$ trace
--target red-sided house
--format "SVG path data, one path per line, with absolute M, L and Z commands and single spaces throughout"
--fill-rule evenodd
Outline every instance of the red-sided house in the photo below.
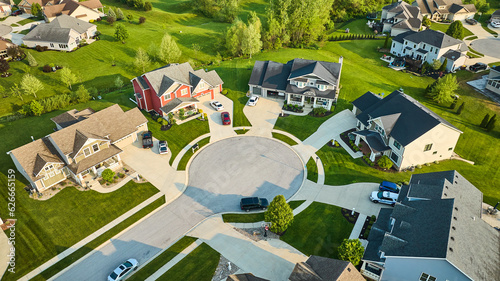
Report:
M 131 80 L 134 88 L 135 97 L 139 108 L 149 111 L 154 111 L 160 115 L 165 116 L 171 112 L 178 113 L 179 109 L 184 108 L 186 113 L 192 110 L 197 110 L 198 97 L 208 95 L 213 99 L 217 93 L 221 93 L 223 81 L 214 70 L 206 72 L 202 69 L 194 71 L 188 62 L 181 64 L 171 64 L 146 73 Z

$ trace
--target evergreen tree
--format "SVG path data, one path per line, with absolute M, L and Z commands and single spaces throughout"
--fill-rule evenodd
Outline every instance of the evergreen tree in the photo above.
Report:
M 457 111 L 457 115 L 460 115 L 463 110 L 465 106 L 465 102 L 462 102 L 462 103 L 459 107 Z
M 172 63 L 178 60 L 180 57 L 182 53 L 181 51 L 172 37 L 167 33 L 165 33 L 162 39 L 160 46 L 158 55 L 160 60 L 166 63 Z
M 121 9 L 119 8 L 117 8 L 116 13 L 116 18 L 117 20 L 121 20 L 124 19 L 124 15 Z
M 28 52 L 27 55 L 28 62 L 31 67 L 36 67 L 38 64 L 35 58 L 34 58 L 30 52 Z
M 266 221 L 271 223 L 270 230 L 275 233 L 280 234 L 284 232 L 289 226 L 293 221 L 293 211 L 289 205 L 286 201 L 285 197 L 282 195 L 277 195 L 272 201 L 269 205 L 267 210 L 264 214 Z
M 129 36 L 128 32 L 124 26 L 122 24 L 118 24 L 115 29 L 114 37 L 119 41 L 122 41 L 122 43 L 125 43 L 125 41 Z
M 489 114 L 486 114 L 482 121 L 480 125 L 480 127 L 485 128 L 486 128 L 488 123 L 489 123 Z
M 425 27 L 430 27 L 432 23 L 430 19 L 426 16 L 424 16 L 422 21 L 422 25 L 427 26 Z
M 446 34 L 452 37 L 460 40 L 463 39 L 464 35 L 464 29 L 462 24 L 461 21 L 457 20 L 458 21 L 454 21 L 448 28 L 446 32 Z
M 7 73 L 10 68 L 10 66 L 8 62 L 3 58 L 0 58 L 0 73 Z
M 431 87 L 429 95 L 432 99 L 438 103 L 452 102 L 455 96 L 455 92 L 458 88 L 458 84 L 455 76 L 449 74 L 442 77 L 444 78 L 439 78 L 434 86 L 431 85 Z
M 144 10 L 147 11 L 151 11 L 152 9 L 152 3 L 148 1 L 144 3 Z
M 116 21 L 117 17 L 117 16 L 114 10 L 110 7 L 108 11 L 108 12 L 107 16 L 110 17 L 114 18 Z
M 35 17 L 40 17 L 42 14 L 42 8 L 40 4 L 38 3 L 34 3 L 31 7 L 31 14 Z
M 364 248 L 361 243 L 359 239 L 344 239 L 341 245 L 339 246 L 338 251 L 338 255 L 340 260 L 348 261 L 350 262 L 355 266 L 357 266 L 361 260 L 362 257 L 364 253 Z
M 447 59 L 445 58 L 443 63 L 442 64 L 439 69 L 439 71 L 444 72 L 446 71 L 447 63 Z
M 389 40 L 390 36 L 387 32 L 385 39 L 384 46 L 384 48 L 388 48 Z

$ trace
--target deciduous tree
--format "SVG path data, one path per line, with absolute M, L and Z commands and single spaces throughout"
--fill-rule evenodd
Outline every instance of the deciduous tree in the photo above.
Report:
M 454 21 L 448 28 L 446 32 L 446 34 L 454 38 L 462 40 L 464 36 L 464 29 L 462 24 L 461 21 L 457 20 L 458 21 Z
M 338 249 L 338 253 L 339 259 L 350 262 L 355 266 L 357 266 L 361 260 L 362 257 L 364 253 L 364 248 L 361 243 L 362 242 L 358 239 L 344 239 L 342 243 L 339 247 Z
M 290 226 L 293 221 L 293 211 L 289 205 L 286 201 L 284 195 L 277 195 L 272 201 L 269 205 L 267 210 L 264 215 L 266 221 L 271 223 L 270 230 L 276 233 L 280 234 L 284 232 Z
M 72 89 L 72 85 L 78 81 L 78 79 L 76 75 L 72 72 L 70 68 L 66 67 L 65 67 L 60 71 L 61 75 L 61 82 L 65 84 L 70 89 Z
M 119 41 L 122 41 L 122 43 L 125 43 L 125 41 L 129 36 L 127 29 L 121 24 L 117 24 L 117 25 L 115 29 L 114 37 Z
M 115 87 L 119 89 L 123 87 L 124 83 L 121 77 L 119 76 L 118 75 L 114 81 L 114 83 Z
M 143 74 L 148 66 L 149 68 L 149 66 L 151 62 L 149 57 L 147 53 L 140 47 L 139 47 L 137 51 L 136 56 L 134 62 L 135 67 L 142 70 Z
M 37 101 L 35 100 L 30 103 L 30 110 L 35 116 L 39 116 L 43 113 L 44 107 Z
M 26 74 L 22 77 L 21 84 L 21 88 L 24 92 L 26 94 L 33 95 L 36 99 L 36 93 L 43 89 L 45 87 L 44 86 L 40 80 L 30 74 Z
M 458 88 L 458 84 L 455 75 L 448 74 L 438 80 L 436 84 L 432 88 L 429 93 L 429 95 L 432 99 L 438 103 L 444 103 L 453 101 L 455 97 L 455 93 Z
M 152 6 L 153 7 L 151 2 L 148 1 L 144 3 L 144 10 L 146 11 L 150 11 L 152 10 Z
M 167 63 L 172 63 L 178 60 L 180 57 L 182 53 L 175 41 L 168 33 L 165 33 L 162 39 L 159 50 L 159 59 L 164 62 Z
M 252 11 L 249 18 L 248 23 L 243 33 L 243 37 L 241 42 L 242 44 L 241 48 L 243 54 L 247 55 L 251 58 L 253 54 L 257 53 L 261 50 L 262 46 L 261 35 L 261 23 L 259 18 L 256 13 Z
M 424 16 L 422 21 L 422 25 L 427 26 L 425 27 L 430 27 L 432 23 L 430 19 L 426 16 Z
M 14 96 L 19 97 L 22 101 L 23 99 L 23 93 L 24 95 L 23 91 L 22 91 L 17 83 L 13 83 L 15 84 L 10 88 L 10 92 L 12 96 Z
M 89 92 L 84 86 L 85 85 L 79 85 L 78 89 L 75 92 L 73 96 L 73 98 L 74 102 L 79 103 L 83 103 L 89 101 L 91 98 L 91 96 Z
M 40 4 L 38 3 L 33 3 L 35 4 L 31 5 L 31 14 L 35 17 L 40 17 L 42 13 L 42 8 Z
M 4 58 L 0 58 L 0 72 L 3 73 L 7 73 L 10 68 L 10 66 L 9 64 Z

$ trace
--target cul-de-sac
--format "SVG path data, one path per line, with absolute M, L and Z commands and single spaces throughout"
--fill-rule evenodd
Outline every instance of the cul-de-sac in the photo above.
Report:
M 500 0 L 17 0 L 0 0 L 0 280 L 113 281 L 425 281 L 500 280 L 500 97 Z

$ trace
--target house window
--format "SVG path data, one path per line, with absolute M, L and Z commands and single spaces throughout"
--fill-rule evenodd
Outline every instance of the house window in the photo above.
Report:
M 98 144 L 94 144 L 92 147 L 94 153 L 98 152 L 99 150 L 99 145 Z
M 164 99 L 167 100 L 171 99 L 171 93 L 166 94 L 164 95 Z
M 302 88 L 306 85 L 305 84 L 304 82 L 297 82 L 297 87 Z
M 395 140 L 394 140 L 393 144 L 395 148 L 396 147 L 397 149 L 401 149 L 401 144 Z
M 321 91 L 326 90 L 326 85 L 319 84 L 318 87 L 319 90 Z
M 407 41 L 406 40 L 404 45 L 407 45 Z
M 51 165 L 46 166 L 45 169 L 47 171 L 51 170 L 53 167 L 52 163 Z
M 428 274 L 424 273 L 422 273 L 419 279 L 419 281 L 435 281 L 436 279 L 436 277 L 434 277 Z
M 392 47 L 394 48 L 395 47 L 395 43 L 394 42 Z
M 182 89 L 181 92 L 181 96 L 183 96 L 187 94 L 187 89 Z
M 399 156 L 393 152 L 392 151 L 391 156 L 390 158 L 396 163 L 398 163 L 399 159 Z
M 416 44 L 414 44 L 414 48 L 416 48 Z
M 433 47 L 431 47 L 430 50 L 431 53 L 433 51 Z
M 53 48 L 54 46 L 54 44 L 52 43 L 50 43 L 50 47 Z
M 425 144 L 424 151 L 424 152 L 427 151 L 431 150 L 432 146 L 432 144 L 427 144 L 426 146 Z
M 206 85 L 202 82 L 199 83 L 199 88 L 204 88 L 205 86 Z
M 89 149 L 88 147 L 83 150 L 85 157 L 87 157 L 91 155 L 90 147 Z
M 426 44 L 423 44 L 423 49 L 427 48 L 426 47 Z
M 436 49 L 435 52 L 436 55 L 438 53 L 438 49 Z

